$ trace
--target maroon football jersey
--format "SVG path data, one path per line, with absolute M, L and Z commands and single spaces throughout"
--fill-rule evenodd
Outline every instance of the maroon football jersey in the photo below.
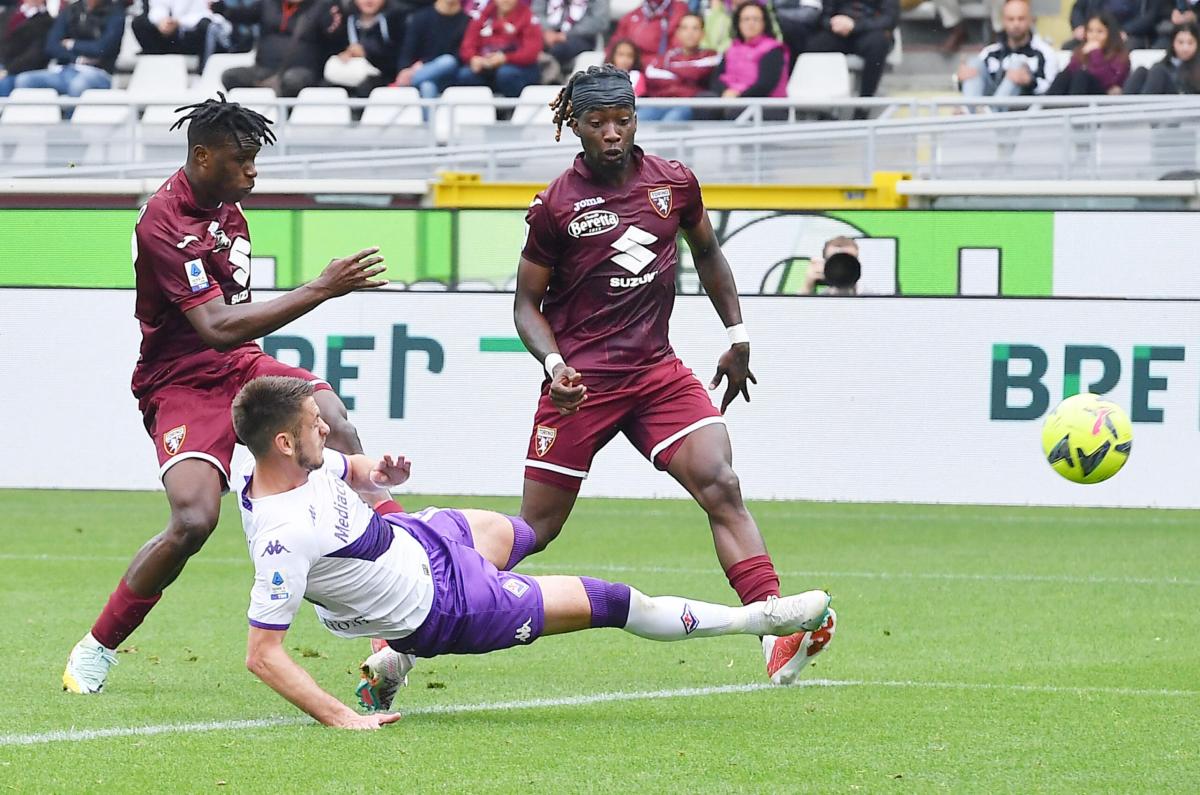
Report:
M 231 305 L 251 300 L 249 285 L 251 248 L 247 223 L 238 204 L 224 204 L 212 209 L 197 206 L 184 171 L 180 169 L 160 187 L 141 210 L 132 241 L 136 283 L 136 315 L 142 331 L 142 345 L 133 377 L 133 392 L 139 398 L 179 374 L 207 369 L 246 348 L 259 350 L 255 343 L 247 343 L 232 352 L 217 352 L 203 341 L 183 313 L 218 296 Z
M 619 375 L 649 367 L 674 355 L 667 336 L 674 299 L 677 258 L 676 238 L 680 228 L 692 228 L 702 221 L 704 210 L 699 184 L 690 169 L 680 163 L 648 155 L 636 146 L 633 152 L 634 176 L 617 188 L 596 179 L 580 153 L 573 166 L 537 195 L 527 213 L 528 232 L 523 258 L 554 270 L 542 307 L 565 361 L 587 377 Z

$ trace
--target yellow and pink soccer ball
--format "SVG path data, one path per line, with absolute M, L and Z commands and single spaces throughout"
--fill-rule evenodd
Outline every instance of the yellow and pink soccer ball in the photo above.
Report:
M 1066 398 L 1045 419 L 1042 436 L 1043 450 L 1052 469 L 1073 482 L 1087 484 L 1099 483 L 1113 476 L 1124 466 L 1131 452 L 1132 428 L 1130 420 L 1120 406 L 1095 394 L 1083 393 Z

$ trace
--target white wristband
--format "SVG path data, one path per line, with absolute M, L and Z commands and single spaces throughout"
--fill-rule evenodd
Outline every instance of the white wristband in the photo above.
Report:
M 545 371 L 549 377 L 553 378 L 553 371 L 556 366 L 560 364 L 565 364 L 565 361 L 561 355 L 557 352 L 552 352 L 545 357 L 544 364 Z
M 732 345 L 740 343 L 749 343 L 750 340 L 744 323 L 740 323 L 726 328 L 730 343 Z

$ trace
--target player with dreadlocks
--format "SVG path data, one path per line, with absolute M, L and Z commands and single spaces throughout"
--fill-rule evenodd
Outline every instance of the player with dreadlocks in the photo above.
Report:
M 240 202 L 252 191 L 256 177 L 255 158 L 261 147 L 274 141 L 268 118 L 221 97 L 177 109 L 188 112 L 171 129 L 187 125 L 188 156 L 185 165 L 164 183 L 141 210 L 133 236 L 137 316 L 143 336 L 131 386 L 155 447 L 171 512 L 167 527 L 139 550 L 89 633 L 73 648 L 62 679 L 64 689 L 77 693 L 100 693 L 119 645 L 135 630 L 217 525 L 221 494 L 230 487 L 230 467 L 235 441 L 230 404 L 242 385 L 263 374 L 293 376 L 314 383 L 315 398 L 330 427 L 329 445 L 347 454 L 363 452 L 342 402 L 327 384 L 303 369 L 287 366 L 264 354 L 255 342 L 334 297 L 387 284 L 378 278 L 384 269 L 376 247 L 331 262 L 317 278 L 269 302 L 251 303 L 251 242 Z M 383 511 L 396 511 L 385 490 L 373 495 Z
M 521 516 L 512 560 L 542 549 L 557 536 L 571 511 L 595 453 L 620 432 L 653 464 L 673 476 L 707 513 L 719 562 L 744 605 L 779 595 L 779 579 L 754 520 L 743 503 L 723 414 L 739 392 L 748 400 L 750 346 L 733 277 L 705 211 L 696 177 L 685 165 L 646 154 L 634 144 L 637 122 L 634 91 L 627 73 L 608 65 L 575 73 L 552 104 L 557 139 L 566 123 L 583 146 L 573 165 L 533 199 L 527 215 L 529 229 L 518 270 L 514 320 L 521 338 L 546 371 L 527 454 Z M 727 380 L 719 412 L 694 374 L 677 358 L 668 341 L 668 325 L 675 295 L 678 231 L 687 239 L 698 275 L 729 335 L 730 347 L 721 354 L 710 390 Z M 780 685 L 795 682 L 810 658 L 824 648 L 835 630 L 833 611 L 815 631 L 762 639 L 769 678 Z

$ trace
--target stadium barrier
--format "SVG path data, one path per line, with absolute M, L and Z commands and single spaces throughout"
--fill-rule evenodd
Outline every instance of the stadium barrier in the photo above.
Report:
M 1123 506 L 1200 507 L 1200 492 L 1194 488 L 1200 393 L 1194 302 L 1090 300 L 798 299 L 754 296 L 742 302 L 753 343 L 753 404 L 737 402 L 727 415 L 743 490 L 749 498 L 853 501 Z M 512 328 L 510 296 L 409 293 L 356 294 L 329 303 L 264 340 L 266 351 L 326 378 L 343 397 L 370 453 L 400 452 L 414 459 L 413 492 L 518 495 L 541 373 L 538 363 L 524 351 Z M 20 454 L 0 457 L 0 487 L 145 489 L 157 486 L 153 442 L 146 437 L 128 385 L 139 342 L 131 290 L 0 289 L 0 315 L 7 320 L 0 375 L 22 407 L 22 422 L 10 423 L 5 443 Z M 1116 478 L 1100 486 L 1077 486 L 1055 475 L 1041 459 L 1041 420 L 1062 396 L 1078 389 L 1105 392 L 1129 411 L 1135 426 L 1131 461 Z M 598 456 L 582 493 L 586 496 L 683 497 L 683 491 L 618 438 Z M 683 360 L 706 380 L 728 341 L 706 297 L 679 296 L 671 336 Z M 84 464 L 63 469 L 64 458 Z

